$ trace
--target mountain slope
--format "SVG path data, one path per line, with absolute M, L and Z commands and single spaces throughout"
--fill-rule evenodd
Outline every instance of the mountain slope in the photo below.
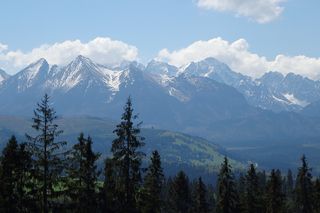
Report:
M 11 76 L 5 72 L 5 71 L 0 69 L 0 86 L 2 83 L 3 82 L 9 78 Z
M 320 160 L 315 154 L 315 150 L 307 147 L 318 147 L 320 134 L 320 118 L 314 118 L 291 112 L 285 112 L 277 113 L 253 107 L 253 103 L 262 104 L 259 108 L 270 107 L 294 107 L 306 97 L 302 91 L 296 89 L 309 82 L 309 90 L 313 89 L 313 82 L 296 76 L 287 75 L 286 77 L 276 73 L 266 74 L 263 78 L 255 80 L 234 72 L 217 60 L 211 59 L 191 64 L 184 69 L 176 69 L 163 63 L 155 62 L 146 68 L 137 63 L 125 63 L 118 67 L 112 67 L 96 64 L 86 57 L 80 56 L 64 67 L 51 66 L 44 60 L 40 60 L 5 81 L 0 87 L 0 115 L 8 115 L 23 116 L 32 115 L 33 109 L 46 91 L 52 97 L 53 105 L 59 115 L 68 116 L 80 116 L 87 115 L 99 117 L 108 117 L 116 120 L 120 117 L 124 103 L 128 96 L 132 97 L 135 110 L 143 120 L 145 126 L 182 132 L 206 138 L 229 149 L 234 153 L 242 153 L 245 160 L 252 160 L 264 163 L 269 166 L 276 165 L 281 162 L 283 167 L 290 166 L 286 162 L 290 153 L 292 158 L 297 159 L 304 153 Z M 271 158 L 267 157 L 273 148 L 279 152 Z M 302 81 L 302 85 L 295 86 L 296 82 Z M 316 91 L 312 97 L 316 99 Z
M 193 76 L 200 76 L 207 77 L 219 82 L 226 84 L 235 88 L 244 95 L 249 104 L 264 109 L 272 110 L 276 112 L 285 111 L 298 111 L 310 103 L 320 99 L 320 82 L 311 80 L 291 73 L 285 76 L 277 72 L 271 72 L 267 73 L 259 79 L 254 80 L 249 77 L 233 71 L 225 64 L 213 58 L 208 58 L 198 62 L 193 62 L 183 70 L 179 72 L 182 73 Z
M 161 155 L 163 163 L 167 166 L 166 171 L 180 166 L 202 170 L 209 172 L 217 172 L 226 152 L 219 146 L 199 137 L 195 137 L 180 133 L 170 131 L 151 129 L 142 129 L 141 135 L 146 138 L 145 140 L 146 146 L 142 149 L 149 157 L 153 150 L 157 149 Z M 66 118 L 60 118 L 57 122 L 60 128 L 64 130 L 64 132 L 60 139 L 69 141 L 69 148 L 76 142 L 78 135 L 82 132 L 91 136 L 93 140 L 93 146 L 95 150 L 103 153 L 103 158 L 110 154 L 111 143 L 115 136 L 113 130 L 117 124 L 113 121 L 108 119 L 102 119 L 90 117 L 68 117 Z M 31 128 L 32 123 L 31 119 L 20 118 L 9 116 L 0 117 L 0 147 L 2 147 L 11 134 L 16 134 L 20 140 L 25 140 L 24 135 L 27 132 L 31 134 L 34 132 Z M 242 169 L 246 166 L 238 161 L 230 160 L 235 169 Z
M 55 66 L 49 67 L 46 61 L 42 59 L 26 68 L 9 79 L 0 88 L 0 112 L 7 114 L 13 114 L 24 115 L 32 112 L 34 104 L 41 98 L 44 93 L 48 93 L 53 97 L 56 110 L 63 115 L 81 115 L 104 116 L 113 118 L 121 112 L 124 100 L 131 95 L 136 103 L 136 109 L 144 118 L 146 124 L 162 128 L 168 128 L 178 130 L 192 129 L 192 126 L 202 126 L 216 120 L 222 120 L 227 118 L 243 116 L 256 110 L 247 104 L 244 98 L 233 88 L 204 77 L 182 75 L 172 78 L 163 78 L 157 74 L 141 70 L 141 67 L 134 63 L 129 64 L 120 70 L 105 67 L 94 63 L 89 59 L 79 55 L 77 58 L 65 67 L 59 68 Z

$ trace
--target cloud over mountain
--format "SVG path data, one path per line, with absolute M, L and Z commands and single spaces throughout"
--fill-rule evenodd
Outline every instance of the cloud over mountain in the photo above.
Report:
M 236 14 L 236 16 L 242 16 L 247 17 L 254 20 L 259 23 L 265 23 L 270 22 L 277 18 L 282 14 L 283 8 L 280 4 L 286 0 L 240 0 L 242 1 L 236 0 L 198 0 L 197 5 L 201 8 L 212 10 L 227 12 L 231 12 Z
M 259 77 L 270 70 L 282 72 L 284 74 L 291 72 L 314 79 L 320 79 L 320 58 L 311 58 L 303 55 L 297 56 L 287 56 L 280 54 L 276 56 L 273 60 L 269 60 L 265 57 L 257 54 L 250 51 L 248 42 L 244 39 L 239 39 L 233 42 L 232 43 L 219 37 L 208 40 L 203 40 L 197 41 L 182 49 L 170 51 L 167 49 L 162 49 L 158 54 L 157 59 L 168 62 L 173 65 L 178 66 L 182 66 L 193 61 L 199 61 L 209 57 L 214 57 L 230 66 L 234 70 L 253 77 Z
M 179 67 L 194 61 L 199 61 L 209 57 L 214 57 L 230 66 L 234 70 L 243 74 L 251 76 L 255 78 L 260 76 L 269 71 L 278 71 L 284 74 L 291 72 L 314 79 L 320 80 L 320 58 L 313 58 L 302 55 L 292 56 L 281 54 L 276 55 L 274 59 L 270 59 L 251 51 L 248 42 L 242 38 L 231 42 L 218 37 L 207 40 L 200 40 L 192 43 L 184 48 L 175 50 L 162 49 L 158 54 L 156 59 Z M 85 43 L 79 40 L 68 40 L 51 44 L 45 44 L 35 48 L 28 52 L 19 50 L 11 50 L 7 45 L 0 43 L 0 68 L 12 74 L 40 58 L 45 58 L 51 64 L 64 65 L 79 55 L 88 57 L 100 64 L 117 65 L 124 61 L 133 61 L 138 59 L 138 48 L 121 41 L 105 37 L 98 37 Z
M 120 63 L 124 60 L 130 60 L 128 61 L 136 60 L 138 56 L 138 50 L 136 47 L 117 40 L 113 40 L 107 37 L 99 37 L 87 42 L 83 42 L 79 40 L 68 40 L 60 43 L 48 44 L 41 45 L 40 47 L 35 48 L 28 52 L 24 52 L 20 50 L 13 51 L 8 49 L 8 46 L 0 43 L 0 66 L 8 71 L 17 70 L 28 64 L 41 58 L 46 58 L 50 64 L 56 64 L 63 65 L 65 64 L 80 54 L 84 56 L 89 57 L 99 63 L 106 64 L 104 63 L 112 64 L 116 64 Z

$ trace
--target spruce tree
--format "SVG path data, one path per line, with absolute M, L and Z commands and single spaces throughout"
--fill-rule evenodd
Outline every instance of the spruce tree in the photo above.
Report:
M 0 177 L 1 183 L 0 190 L 0 208 L 1 212 L 25 212 L 28 208 L 31 209 L 32 205 L 31 197 L 28 192 L 29 182 L 30 184 L 29 178 L 31 166 L 31 157 L 30 153 L 26 150 L 26 144 L 19 144 L 14 136 L 12 136 L 3 151 L 1 162 L 1 172 Z
M 169 210 L 176 213 L 186 213 L 191 211 L 191 198 L 189 186 L 189 181 L 187 175 L 182 171 L 180 171 L 174 178 L 170 186 L 169 191 Z
M 1 207 L 1 211 L 6 212 L 10 212 L 10 210 L 14 212 L 19 212 L 17 211 L 15 203 L 17 203 L 17 180 L 15 176 L 15 171 L 17 163 L 17 155 L 18 145 L 15 137 L 13 135 L 3 150 L 3 154 L 1 162 L 2 171 L 1 178 L 2 185 L 1 186 L 1 196 L 3 200 L 0 206 Z
M 64 161 L 63 161 L 65 152 L 61 148 L 67 143 L 63 141 L 56 141 L 56 139 L 63 131 L 58 129 L 58 125 L 54 122 L 57 118 L 55 111 L 51 106 L 49 97 L 46 93 L 41 101 L 41 102 L 37 104 L 37 107 L 34 111 L 33 123 L 32 127 L 37 133 L 37 135 L 33 136 L 26 134 L 27 140 L 32 153 L 33 165 L 33 177 L 36 184 L 34 189 L 40 198 L 41 211 L 45 213 L 49 212 L 49 208 L 53 207 L 54 198 L 58 195 L 55 187 L 59 182 L 60 176 L 65 166 Z
M 239 210 L 242 212 L 244 212 L 246 201 L 246 182 L 245 175 L 242 173 L 240 173 L 238 179 L 236 183 L 237 183 L 237 190 L 239 198 Z
M 207 199 L 209 212 L 215 212 L 216 206 L 216 199 L 214 186 L 212 184 L 208 184 L 207 187 Z
M 194 204 L 194 212 L 201 213 L 208 213 L 209 211 L 209 205 L 207 199 L 207 191 L 206 186 L 203 182 L 201 177 L 200 176 L 196 184 L 195 188 Z
M 314 198 L 313 196 L 314 201 L 313 203 L 315 204 L 314 208 L 315 212 L 318 212 L 316 213 L 320 212 L 320 179 L 318 178 L 317 178 L 314 184 Z
M 92 142 L 91 137 L 85 138 L 83 133 L 81 133 L 78 139 L 78 143 L 74 145 L 72 150 L 67 158 L 70 165 L 67 170 L 68 178 L 67 186 L 68 190 L 68 194 L 73 202 L 74 208 L 77 212 L 85 212 L 96 211 L 97 201 L 97 196 L 96 192 L 99 173 L 96 163 L 101 154 L 92 152 Z
M 291 197 L 293 190 L 294 183 L 293 178 L 292 172 L 289 168 L 287 175 L 286 182 L 286 192 L 287 196 L 290 196 Z
M 312 194 L 313 196 L 313 190 L 312 179 L 311 170 L 308 166 L 308 164 L 305 155 L 303 155 L 301 159 L 302 163 L 302 166 L 298 169 L 298 173 L 296 182 L 295 193 L 295 199 L 296 211 L 300 213 L 312 213 L 313 211 L 313 199 Z
M 171 200 L 171 196 L 170 198 L 171 194 L 169 193 L 171 193 L 171 189 L 173 181 L 171 176 L 170 176 L 165 180 L 164 185 L 162 191 L 162 199 L 164 202 L 162 208 L 163 208 L 163 212 L 172 212 L 171 203 L 172 203 Z
M 117 136 L 117 138 L 113 140 L 112 145 L 111 151 L 113 155 L 114 168 L 117 175 L 116 191 L 121 197 L 122 204 L 121 204 L 119 212 L 126 212 L 130 211 L 133 212 L 137 211 L 137 206 L 136 197 L 137 193 L 142 181 L 141 176 L 141 166 L 142 160 L 145 154 L 139 150 L 144 144 L 144 138 L 139 136 L 140 132 L 140 123 L 135 126 L 133 122 L 137 117 L 137 115 L 133 115 L 133 110 L 132 105 L 131 98 L 129 97 L 124 108 L 124 112 L 122 115 L 120 124 L 118 124 L 114 132 Z
M 294 200 L 294 193 L 293 195 L 294 189 L 294 181 L 292 171 L 289 169 L 287 173 L 284 189 L 286 200 L 286 209 L 291 212 L 294 211 L 294 205 L 295 207 Z
M 243 203 L 244 212 L 248 213 L 252 213 L 259 212 L 262 210 L 262 203 L 261 192 L 259 186 L 259 180 L 257 175 L 256 170 L 253 164 L 250 164 L 249 170 L 245 176 L 244 181 L 244 205 Z
M 282 191 L 282 183 L 281 176 L 273 169 L 271 172 L 270 178 L 269 179 L 267 183 L 266 198 L 266 212 L 269 213 L 283 213 L 285 208 L 284 201 L 284 194 Z
M 225 157 L 223 162 L 218 176 L 217 191 L 217 201 L 216 212 L 219 213 L 234 213 L 239 211 L 238 208 L 238 195 L 236 189 L 236 187 L 233 174 L 231 170 L 231 166 L 229 163 L 227 158 Z
M 261 173 L 261 171 L 257 172 L 257 174 L 259 182 L 259 187 L 261 192 L 264 192 L 262 191 L 266 188 L 267 180 L 267 176 L 265 171 L 264 169 Z
M 103 199 L 104 201 L 103 206 L 103 210 L 104 208 L 105 212 L 110 213 L 119 212 L 121 208 L 121 198 L 118 194 L 116 190 L 116 188 L 117 180 L 118 176 L 115 169 L 115 163 L 112 158 L 107 158 L 105 162 L 105 174 Z
M 162 208 L 163 202 L 161 198 L 161 193 L 164 182 L 164 177 L 163 170 L 161 166 L 161 159 L 159 154 L 156 150 L 152 152 L 151 161 L 151 163 L 147 170 L 147 173 L 144 179 L 144 183 L 142 195 L 143 196 L 142 207 L 142 212 L 149 213 L 160 213 Z

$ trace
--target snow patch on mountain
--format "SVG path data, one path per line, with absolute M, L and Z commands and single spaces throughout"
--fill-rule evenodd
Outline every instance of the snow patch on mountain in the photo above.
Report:
M 297 98 L 292 94 L 287 93 L 282 95 L 292 104 L 295 104 L 300 106 L 303 107 L 307 106 L 310 103 L 306 102 L 308 101 L 300 100 Z
M 187 102 L 191 99 L 190 98 L 177 89 L 173 87 L 170 87 L 168 91 L 169 95 L 173 97 L 182 102 Z
M 104 81 L 107 86 L 108 87 L 114 92 L 118 92 L 120 88 L 121 83 L 121 79 L 123 72 L 124 71 L 114 70 L 109 70 L 111 69 L 101 67 L 99 70 L 102 72 L 105 77 Z
M 232 70 L 225 64 L 213 58 L 208 58 L 204 60 L 190 63 L 185 66 L 178 68 L 169 64 L 155 60 L 151 61 L 145 66 L 136 62 L 132 62 L 126 61 L 119 65 L 115 66 L 102 65 L 94 63 L 90 59 L 80 55 L 66 66 L 62 67 L 55 65 L 50 67 L 44 58 L 30 65 L 12 77 L 7 77 L 0 71 L 0 81 L 1 89 L 6 88 L 20 92 L 30 88 L 41 91 L 44 90 L 50 92 L 58 91 L 63 94 L 74 89 L 75 93 L 82 91 L 87 94 L 94 94 L 99 93 L 103 94 L 106 102 L 111 103 L 117 95 L 122 89 L 131 88 L 135 88 L 136 82 L 148 82 L 151 84 L 156 84 L 158 88 L 181 102 L 187 102 L 193 94 L 190 91 L 209 88 L 213 89 L 214 84 L 212 80 L 232 87 L 242 94 L 250 105 L 279 112 L 284 110 L 289 111 L 298 111 L 309 104 L 320 99 L 320 82 L 304 78 L 298 75 L 290 74 L 284 77 L 281 73 L 275 72 L 269 72 L 260 78 L 256 79 L 243 75 Z
M 290 104 L 290 102 L 277 97 L 274 95 L 272 95 L 273 99 L 279 102 L 286 104 Z

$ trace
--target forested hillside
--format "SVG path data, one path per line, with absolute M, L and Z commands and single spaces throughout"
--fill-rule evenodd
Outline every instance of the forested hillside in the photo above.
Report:
M 45 95 L 34 111 L 34 115 L 31 124 L 33 131 L 27 128 L 25 139 L 19 143 L 14 135 L 4 146 L 0 160 L 0 212 L 129 212 L 186 212 L 195 213 L 218 212 L 306 212 L 311 213 L 320 211 L 320 180 L 313 177 L 305 155 L 301 159 L 302 164 L 298 169 L 296 173 L 289 170 L 287 174 L 282 174 L 280 170 L 262 171 L 251 163 L 246 169 L 233 160 L 231 165 L 228 158 L 224 157 L 202 139 L 189 137 L 185 135 L 171 132 L 150 130 L 145 135 L 159 134 L 164 137 L 174 138 L 174 142 L 167 142 L 155 147 L 162 151 L 166 157 L 164 161 L 159 151 L 146 149 L 148 140 L 143 136 L 130 97 L 126 102 L 120 122 L 114 127 L 113 138 L 110 148 L 110 154 L 106 154 L 107 150 L 100 152 L 94 151 L 92 137 L 79 132 L 76 143 L 70 144 L 61 136 L 63 131 L 58 124 L 55 111 L 51 106 L 49 95 Z M 213 170 L 218 169 L 217 178 L 211 180 L 203 181 L 201 171 L 183 171 L 183 166 L 177 165 L 173 175 L 167 176 L 163 169 L 163 162 L 169 163 L 171 156 L 173 164 L 179 162 L 174 155 L 182 156 L 186 162 L 189 157 L 173 152 L 165 153 L 171 149 L 170 144 L 181 146 L 179 150 L 187 155 L 191 150 L 202 154 L 207 152 L 207 160 L 206 164 L 196 159 L 190 159 L 191 163 L 209 167 Z M 210 163 L 210 158 L 221 159 L 219 169 L 215 163 Z M 98 164 L 102 159 L 103 167 L 99 169 Z M 195 176 L 199 177 L 190 179 L 190 175 Z M 239 166 L 236 170 L 232 165 Z

